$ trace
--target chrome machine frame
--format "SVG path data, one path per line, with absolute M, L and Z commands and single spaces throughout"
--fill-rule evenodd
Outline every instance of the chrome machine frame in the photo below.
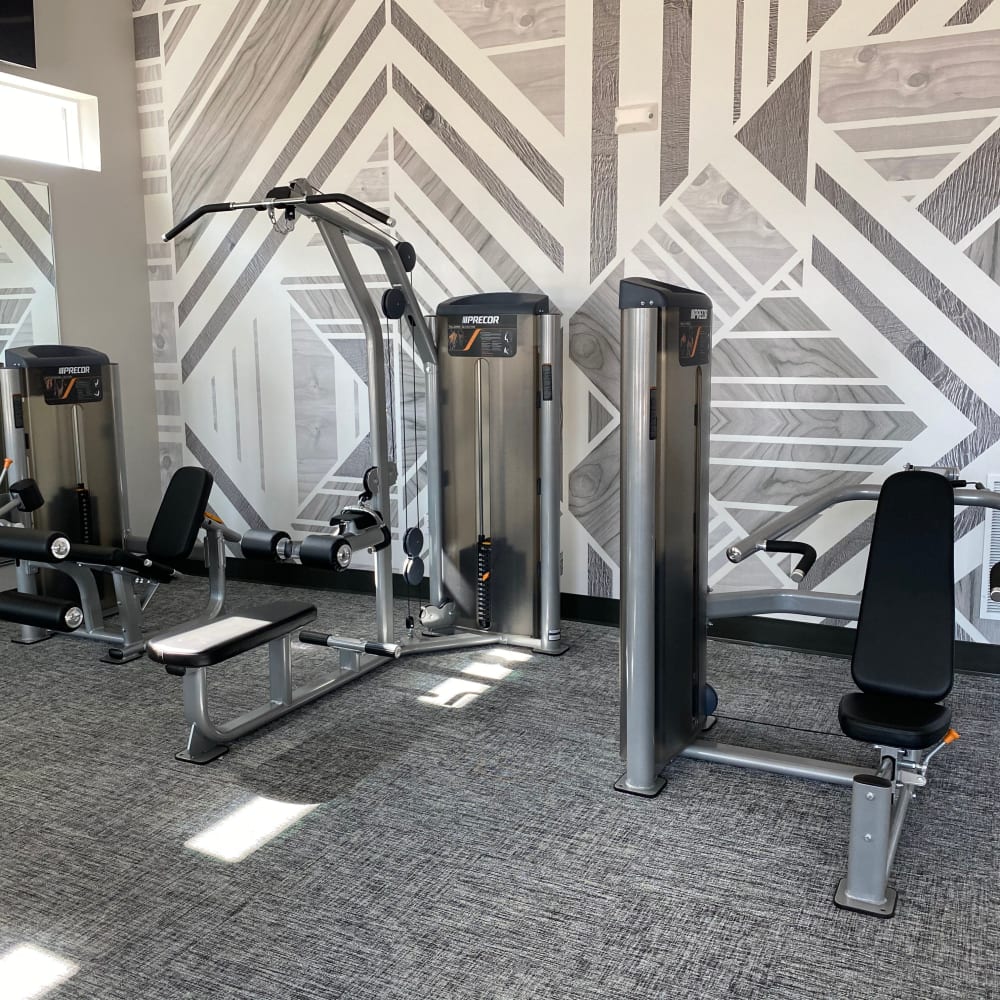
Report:
M 397 244 L 369 221 L 393 228 L 396 220 L 346 194 L 324 194 L 302 177 L 258 201 L 203 205 L 162 236 L 167 243 L 205 214 L 251 209 L 266 211 L 278 232 L 289 232 L 298 214 L 314 221 L 339 273 L 364 330 L 367 351 L 371 462 L 376 474 L 368 482 L 371 508 L 381 513 L 389 511 L 389 490 L 396 480 L 396 469 L 390 465 L 385 380 L 386 366 L 381 319 L 348 244 L 348 238 L 375 251 L 393 290 L 403 298 L 402 319 L 409 327 L 423 372 L 426 391 L 428 568 L 431 612 L 447 602 L 443 580 L 441 416 L 438 383 L 438 354 L 435 339 L 420 308 Z M 299 698 L 284 704 L 282 714 L 305 700 L 311 700 L 398 657 L 495 645 L 511 645 L 556 655 L 565 651 L 560 629 L 559 530 L 561 487 L 562 330 L 555 316 L 543 317 L 539 364 L 552 365 L 552 393 L 541 406 L 539 422 L 540 454 L 540 626 L 538 638 L 468 628 L 456 629 L 453 634 L 418 635 L 414 627 L 397 643 L 394 619 L 392 555 L 390 546 L 373 550 L 376 611 L 375 640 L 311 632 L 307 641 L 339 651 L 339 672 Z M 207 684 L 204 678 L 185 683 L 186 714 L 194 729 L 209 721 Z M 252 726 L 238 719 L 239 732 L 227 725 L 205 729 L 211 743 L 221 734 L 231 739 L 271 720 L 267 712 Z M 347 207 L 352 213 L 331 209 L 331 203 Z M 204 671 L 191 671 L 197 679 Z

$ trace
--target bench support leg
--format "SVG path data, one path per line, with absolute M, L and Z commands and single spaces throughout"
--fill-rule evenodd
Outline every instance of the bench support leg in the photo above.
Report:
M 199 728 L 197 720 L 207 714 L 207 669 L 188 669 L 183 678 L 183 692 L 185 716 L 190 725 L 190 731 L 186 748 L 175 755 L 175 759 L 189 763 L 206 764 L 228 752 L 229 746 L 223 743 L 219 743 L 209 737 Z
M 887 885 L 891 845 L 892 781 L 883 776 L 862 774 L 855 777 L 853 782 L 849 848 L 848 873 L 839 883 L 833 900 L 838 907 L 889 918 L 895 913 L 896 891 Z
M 272 705 L 286 705 L 291 702 L 293 694 L 291 660 L 291 634 L 271 640 L 268 645 L 269 663 L 269 677 L 270 699 Z

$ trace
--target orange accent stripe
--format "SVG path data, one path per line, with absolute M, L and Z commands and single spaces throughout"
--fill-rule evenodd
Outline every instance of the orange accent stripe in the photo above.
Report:
M 703 327 L 699 326 L 696 331 L 696 336 L 693 344 L 691 350 L 690 357 L 694 357 L 696 352 L 702 328 Z
M 205 518 L 214 522 L 220 525 L 224 523 L 222 519 L 205 510 L 204 515 Z
M 63 399 L 67 399 L 75 384 L 77 380 L 77 377 L 72 377 L 66 389 L 60 398 Z
M 484 581 L 488 580 L 490 577 L 490 572 L 486 572 L 486 573 L 482 575 L 481 580 Z
M 468 352 L 472 347 L 481 331 L 481 328 L 476 328 L 471 338 L 465 348 L 463 348 L 463 352 Z

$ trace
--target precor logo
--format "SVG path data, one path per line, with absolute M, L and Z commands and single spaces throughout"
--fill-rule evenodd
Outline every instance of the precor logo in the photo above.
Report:
M 691 319 L 699 319 L 706 320 L 708 317 L 708 309 L 692 308 L 691 311 Z
M 63 375 L 74 375 L 89 374 L 91 370 L 90 366 L 65 366 L 58 369 L 58 374 Z
M 500 317 L 497 315 L 462 316 L 462 321 L 463 325 L 495 325 L 499 323 Z

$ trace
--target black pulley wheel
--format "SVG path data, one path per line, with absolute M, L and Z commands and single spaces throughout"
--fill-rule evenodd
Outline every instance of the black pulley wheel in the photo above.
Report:
M 405 241 L 397 243 L 396 248 L 402 263 L 405 271 L 409 273 L 413 271 L 416 265 L 417 257 L 415 249 L 411 243 Z
M 424 577 L 424 564 L 422 559 L 418 556 L 414 556 L 409 558 L 404 562 L 402 570 L 402 575 L 406 583 L 410 586 L 416 586 L 420 584 Z
M 397 287 L 393 287 L 388 289 L 383 293 L 381 306 L 383 313 L 388 319 L 395 320 L 401 318 L 406 311 L 407 306 L 405 297 L 402 291 Z
M 421 530 L 418 526 L 408 527 L 403 536 L 402 547 L 405 555 L 412 558 L 418 557 L 422 551 L 424 543 L 424 538 Z
M 43 506 L 44 500 L 35 480 L 28 478 L 10 484 L 9 489 L 11 496 L 19 500 L 18 509 L 25 512 L 31 512 Z

